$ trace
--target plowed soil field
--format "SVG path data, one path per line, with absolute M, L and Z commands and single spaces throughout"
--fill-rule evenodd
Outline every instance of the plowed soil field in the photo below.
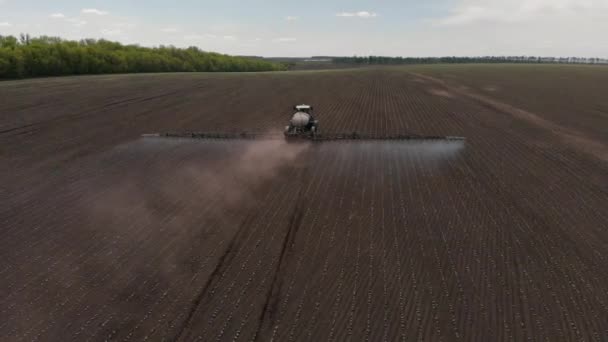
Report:
M 5 341 L 383 341 L 408 340 L 441 341 L 604 341 L 608 340 L 608 109 L 608 67 L 500 66 L 390 68 L 258 74 L 179 74 L 53 78 L 0 83 L 0 340 Z M 223 132 L 281 132 L 295 103 L 314 104 L 322 131 L 347 133 L 449 135 L 467 137 L 465 142 L 350 141 L 317 143 L 276 140 L 205 140 L 141 138 L 141 133 L 196 131 Z

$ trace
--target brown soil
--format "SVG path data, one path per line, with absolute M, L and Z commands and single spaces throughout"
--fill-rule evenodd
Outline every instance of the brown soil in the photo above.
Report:
M 595 140 L 584 133 L 570 127 L 564 127 L 556 123 L 544 118 L 537 114 L 513 106 L 499 101 L 490 97 L 477 93 L 465 87 L 446 83 L 445 81 L 429 76 L 414 73 L 415 76 L 431 81 L 449 90 L 435 89 L 431 91 L 433 94 L 451 97 L 449 91 L 451 91 L 470 98 L 494 109 L 519 119 L 524 120 L 556 135 L 565 143 L 580 151 L 585 151 L 604 161 L 608 162 L 608 146 L 600 141 Z
M 0 83 L 0 278 L 0 340 L 87 341 L 257 340 L 261 341 L 468 340 L 606 340 L 608 336 L 608 195 L 608 164 L 585 143 L 564 139 L 564 132 L 588 138 L 584 123 L 574 131 L 553 119 L 552 113 L 529 110 L 449 84 L 396 69 L 237 75 L 203 74 L 77 77 Z M 139 138 L 142 133 L 173 131 L 272 131 L 285 126 L 294 103 L 313 103 L 324 131 L 387 134 L 408 133 L 467 136 L 466 143 L 349 142 L 288 144 L 282 141 L 235 141 Z M 431 86 L 456 96 L 438 96 L 428 92 Z M 603 104 L 580 102 L 580 108 Z
M 454 97 L 453 96 L 449 91 L 442 89 L 430 89 L 429 92 L 434 95 L 450 98 Z

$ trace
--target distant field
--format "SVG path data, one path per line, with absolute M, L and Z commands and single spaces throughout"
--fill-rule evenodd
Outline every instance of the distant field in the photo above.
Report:
M 608 66 L 504 65 L 435 65 L 276 73 L 123 75 L 56 78 L 0 82 L 0 243 L 0 341 L 39 340 L 155 340 L 359 341 L 364 340 L 608 340 L 608 153 Z M 322 131 L 348 133 L 449 135 L 466 136 L 466 143 L 388 142 L 286 143 L 282 141 L 236 141 L 139 138 L 142 133 L 177 131 L 276 132 L 287 124 L 295 103 L 309 103 L 315 107 Z
M 608 103 L 605 93 L 605 83 L 608 76 L 608 67 L 602 66 L 525 65 L 487 65 L 483 66 L 469 65 L 421 66 L 417 68 L 425 73 L 461 85 L 471 87 L 473 90 L 516 106 L 540 114 L 557 123 L 566 127 L 578 129 L 593 135 L 593 138 L 608 143 Z

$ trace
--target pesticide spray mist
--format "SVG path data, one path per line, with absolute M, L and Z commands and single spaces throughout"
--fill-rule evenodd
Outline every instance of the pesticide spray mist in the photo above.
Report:
M 102 175 L 92 186 L 94 200 L 83 202 L 91 223 L 87 228 L 116 236 L 118 245 L 123 248 L 140 247 L 153 258 L 160 248 L 176 236 L 177 245 L 168 247 L 158 265 L 169 278 L 175 276 L 176 266 L 184 263 L 184 258 L 189 258 L 187 251 L 195 246 L 208 245 L 211 238 L 222 241 L 231 239 L 252 207 L 259 205 L 261 193 L 277 184 L 277 180 L 289 173 L 289 168 L 300 167 L 311 143 L 288 143 L 284 140 L 234 141 L 203 141 L 172 139 L 147 139 L 130 144 L 118 152 L 135 160 L 135 164 L 128 162 L 121 165 L 127 170 L 117 170 L 115 180 L 111 181 Z
M 310 147 L 309 143 L 288 143 L 282 140 L 238 141 L 195 141 L 178 139 L 173 141 L 157 139 L 136 142 L 127 149 L 129 153 L 150 155 L 153 160 L 144 161 L 128 172 L 108 190 L 93 202 L 92 213 L 106 217 L 114 217 L 124 223 L 125 219 L 131 221 L 127 226 L 132 226 L 142 219 L 147 223 L 163 219 L 158 215 L 165 215 L 161 207 L 165 205 L 180 205 L 186 207 L 204 207 L 212 202 L 216 207 L 214 211 L 220 213 L 256 200 L 253 191 L 263 184 L 271 181 L 285 168 L 297 166 L 305 151 Z M 134 210 L 132 214 L 124 215 Z M 162 151 L 156 154 L 156 150 Z

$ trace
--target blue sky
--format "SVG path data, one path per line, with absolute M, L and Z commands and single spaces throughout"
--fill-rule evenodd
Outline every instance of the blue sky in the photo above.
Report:
M 17 34 L 24 32 L 34 35 L 55 35 L 71 39 L 90 38 L 101 38 L 150 46 L 160 44 L 182 46 L 194 45 L 206 50 L 234 54 L 274 56 L 347 55 L 437 56 L 452 55 L 538 55 L 608 57 L 608 41 L 603 34 L 608 31 L 608 0 L 429 0 L 423 1 L 401 0 L 370 1 L 366 0 L 311 0 L 303 1 L 281 0 L 230 0 L 212 1 L 176 0 L 172 1 L 64 0 L 49 1 L 31 0 L 0 0 L 0 34 Z

